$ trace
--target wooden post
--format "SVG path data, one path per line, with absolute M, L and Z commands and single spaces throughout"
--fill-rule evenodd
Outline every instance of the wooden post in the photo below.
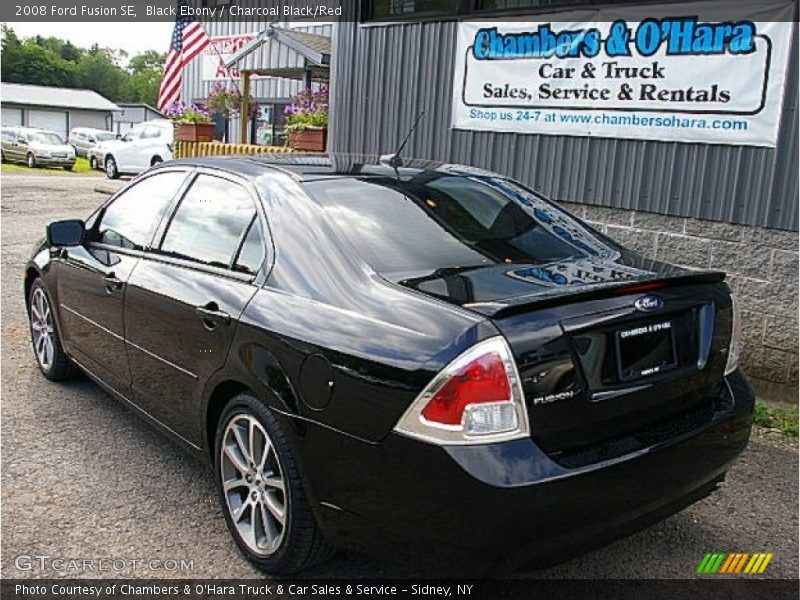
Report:
M 246 71 L 241 71 L 242 83 L 242 87 L 241 91 L 242 95 L 242 99 L 240 109 L 240 138 L 239 143 L 244 144 L 249 143 L 249 111 L 250 89 L 250 72 Z

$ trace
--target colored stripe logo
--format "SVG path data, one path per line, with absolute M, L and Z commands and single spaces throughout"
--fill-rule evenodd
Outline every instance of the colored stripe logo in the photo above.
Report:
M 706 553 L 695 573 L 702 574 L 763 574 L 769 563 L 773 557 L 773 553 Z

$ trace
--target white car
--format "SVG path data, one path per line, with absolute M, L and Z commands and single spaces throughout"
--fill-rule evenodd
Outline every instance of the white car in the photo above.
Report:
M 172 159 L 173 139 L 173 123 L 165 119 L 157 119 L 138 124 L 129 130 L 121 139 L 102 142 L 89 151 L 90 162 L 93 166 L 103 169 L 109 178 L 115 179 L 124 174 L 137 174 L 158 163 Z

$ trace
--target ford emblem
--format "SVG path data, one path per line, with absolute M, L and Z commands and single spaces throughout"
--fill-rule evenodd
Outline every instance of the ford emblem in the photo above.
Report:
M 660 297 L 653 295 L 647 295 L 639 298 L 635 301 L 634 305 L 637 310 L 644 312 L 653 312 L 662 308 L 664 303 Z

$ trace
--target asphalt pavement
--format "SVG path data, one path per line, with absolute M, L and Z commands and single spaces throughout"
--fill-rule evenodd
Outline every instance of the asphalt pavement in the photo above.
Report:
M 107 197 L 92 190 L 103 179 L 73 175 L 3 175 L 2 180 L 2 393 L 0 409 L 2 438 L 2 545 L 0 563 L 3 577 L 123 577 L 244 578 L 261 576 L 241 557 L 227 532 L 217 502 L 209 469 L 197 462 L 84 377 L 64 384 L 49 383 L 36 369 L 30 343 L 22 292 L 23 267 L 36 239 L 43 235 L 45 223 L 61 218 L 87 216 Z M 519 575 L 543 578 L 691 578 L 706 552 L 769 552 L 775 555 L 763 577 L 798 577 L 798 447 L 776 433 L 759 431 L 719 492 L 676 515 L 637 534 L 557 566 Z M 422 577 L 436 574 L 414 572 L 360 555 L 340 552 L 332 561 L 305 575 L 317 577 Z M 94 569 L 71 569 L 70 559 L 88 562 Z

